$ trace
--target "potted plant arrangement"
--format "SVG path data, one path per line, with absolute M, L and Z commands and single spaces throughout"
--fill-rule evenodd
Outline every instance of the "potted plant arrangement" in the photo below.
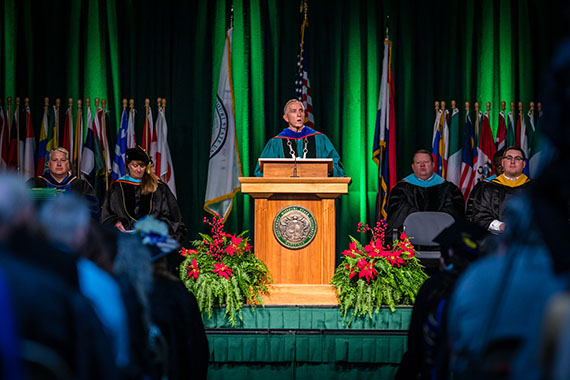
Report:
M 331 284 L 335 287 L 343 319 L 349 316 L 348 325 L 356 317 L 372 316 L 373 312 L 378 312 L 382 306 L 388 306 L 393 312 L 396 305 L 412 305 L 419 289 L 427 277 L 415 255 L 414 247 L 404 233 L 391 245 L 385 243 L 384 232 L 387 224 L 383 221 L 377 223 L 376 227 L 372 228 L 359 222 L 357 232 L 372 234 L 372 238 L 368 244 L 364 245 L 354 237 L 349 236 L 351 242 L 348 249 L 342 252 L 342 261 L 335 271 Z
M 210 220 L 204 217 L 204 222 L 211 226 L 211 234 L 200 234 L 201 239 L 192 242 L 194 249 L 187 249 L 183 247 L 179 252 L 185 257 L 180 266 L 180 276 L 188 290 L 194 294 L 197 300 L 201 311 L 206 313 L 210 318 L 214 307 L 225 306 L 225 316 L 233 326 L 237 323 L 236 314 L 241 320 L 241 311 L 243 304 L 247 303 L 254 306 L 262 303 L 261 295 L 268 294 L 268 285 L 271 281 L 267 266 L 258 258 L 254 254 L 245 231 L 238 235 L 232 235 L 224 231 L 223 219 L 216 215 Z

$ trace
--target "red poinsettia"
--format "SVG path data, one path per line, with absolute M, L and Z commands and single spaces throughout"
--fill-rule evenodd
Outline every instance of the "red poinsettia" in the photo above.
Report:
M 194 257 L 192 260 L 192 266 L 188 265 L 186 266 L 188 270 L 188 277 L 192 277 L 195 279 L 197 279 L 199 275 L 199 270 L 196 259 Z
M 343 260 L 347 260 L 345 266 L 348 271 L 349 281 L 358 274 L 358 278 L 364 278 L 368 282 L 378 275 L 374 264 L 379 260 L 386 260 L 391 266 L 399 268 L 402 264 L 407 264 L 414 255 L 414 248 L 406 235 L 402 233 L 398 242 L 392 247 L 384 242 L 384 231 L 386 227 L 385 222 L 378 222 L 376 226 L 372 229 L 368 224 L 359 223 L 357 230 L 362 233 L 372 232 L 372 238 L 369 244 L 363 247 L 354 238 L 349 245 L 349 248 L 341 253 L 347 257 Z
M 183 247 L 182 247 L 180 251 L 180 255 L 185 256 L 187 256 L 191 254 L 198 254 L 198 251 L 194 249 L 187 249 Z
M 232 256 L 237 252 L 239 252 L 239 246 L 243 239 L 240 237 L 234 237 L 236 236 L 230 234 L 226 234 L 226 237 L 230 239 L 230 243 L 231 244 L 226 247 L 226 253 L 231 256 Z
M 364 249 L 365 252 L 371 257 L 386 257 L 392 254 L 391 251 L 386 249 L 380 239 L 375 239 L 377 240 L 371 240 L 370 244 L 367 245 Z
M 359 274 L 359 278 L 365 277 L 364 278 L 366 279 L 367 283 L 377 275 L 377 271 L 374 267 L 374 259 L 370 262 L 365 262 L 367 261 L 363 258 L 358 262 L 359 270 L 360 268 Z
M 362 255 L 362 252 L 357 249 L 357 245 L 355 241 L 352 241 L 349 246 L 349 250 L 346 250 L 341 253 L 348 256 L 349 256 L 353 258 L 356 258 L 356 255 Z
M 234 275 L 233 270 L 228 267 L 222 262 L 223 263 L 215 263 L 213 264 L 214 268 L 213 273 L 217 273 L 220 277 L 224 277 L 228 279 Z

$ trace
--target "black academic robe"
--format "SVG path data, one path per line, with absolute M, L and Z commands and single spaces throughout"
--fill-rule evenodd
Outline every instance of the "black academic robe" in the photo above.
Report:
M 70 191 L 84 198 L 88 204 L 91 213 L 94 218 L 99 219 L 100 211 L 99 201 L 95 194 L 93 189 L 88 182 L 74 175 L 70 175 L 60 182 L 55 180 L 47 170 L 41 176 L 30 178 L 26 183 L 32 188 L 55 188 L 59 190 Z
M 509 198 L 521 192 L 530 185 L 530 181 L 516 187 L 509 187 L 493 181 L 491 182 L 486 182 L 481 184 L 480 187 L 473 197 L 473 210 L 471 219 L 473 223 L 477 224 L 483 228 L 488 229 L 492 221 L 496 220 L 504 222 L 504 218 L 503 213 L 505 205 Z
M 423 187 L 417 186 L 405 181 L 400 181 L 394 187 L 390 193 L 388 204 L 387 220 L 388 226 L 387 232 L 395 229 L 401 231 L 405 219 L 410 213 L 421 211 L 436 211 L 450 214 L 455 220 L 464 217 L 464 201 L 462 193 L 456 185 L 447 181 L 435 186 L 427 187 Z
M 195 296 L 187 290 L 180 280 L 160 273 L 155 273 L 153 288 L 150 299 L 151 300 L 152 320 L 160 329 L 168 344 L 168 378 L 172 380 L 181 379 L 206 379 L 209 361 L 209 346 L 200 311 Z
M 183 238 L 187 230 L 182 218 L 176 199 L 166 184 L 159 182 L 157 190 L 149 194 L 143 195 L 140 188 L 140 185 L 129 181 L 118 180 L 113 183 L 107 192 L 102 208 L 101 215 L 101 223 L 105 224 L 114 225 L 120 221 L 126 230 L 133 230 L 135 222 L 146 215 L 152 215 L 157 219 L 166 223 L 169 228 L 169 232 L 179 243 Z

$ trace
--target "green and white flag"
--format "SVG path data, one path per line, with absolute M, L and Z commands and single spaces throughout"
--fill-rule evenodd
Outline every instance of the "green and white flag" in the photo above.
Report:
M 232 29 L 229 29 L 226 35 L 226 42 L 222 59 L 216 100 L 214 120 L 212 131 L 209 159 L 208 177 L 205 200 L 204 210 L 214 215 L 218 215 L 225 220 L 232 209 L 234 196 L 240 189 L 239 177 L 241 176 L 241 169 L 235 129 L 235 117 L 231 62 L 232 40 Z

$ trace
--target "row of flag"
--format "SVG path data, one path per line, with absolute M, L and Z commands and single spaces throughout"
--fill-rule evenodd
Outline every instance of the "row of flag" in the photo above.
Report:
M 470 102 L 465 102 L 463 137 L 460 125 L 460 111 L 456 106 L 456 102 L 451 100 L 451 110 L 447 110 L 444 102 L 435 102 L 436 107 L 432 141 L 432 154 L 434 158 L 435 167 L 434 171 L 445 179 L 456 184 L 462 190 L 465 200 L 476 183 L 487 178 L 495 173 L 492 163 L 494 154 L 510 146 L 517 146 L 525 152 L 526 162 L 524 173 L 532 177 L 536 176 L 539 167 L 540 148 L 540 125 L 542 114 L 542 105 L 531 102 L 528 112 L 524 113 L 522 101 L 518 103 L 518 113 L 515 109 L 515 103 L 511 102 L 511 110 L 507 114 L 505 110 L 506 102 L 501 103 L 501 110 L 498 115 L 498 122 L 495 136 L 491 125 L 490 102 L 486 102 L 486 112 L 480 110 L 479 103 L 475 101 L 475 112 L 470 112 Z
M 70 165 L 74 171 L 90 182 L 93 187 L 98 188 L 96 181 L 104 177 L 106 190 L 111 180 L 115 180 L 126 174 L 126 150 L 135 147 L 135 116 L 134 101 L 131 100 L 130 109 L 127 109 L 127 100 L 123 99 L 123 110 L 114 153 L 110 151 L 109 134 L 109 121 L 105 99 L 95 99 L 95 112 L 91 113 L 90 98 L 85 100 L 86 117 L 83 116 L 82 100 L 78 100 L 74 116 L 73 100 L 69 99 L 68 107 L 65 114 L 61 114 L 61 101 L 57 98 L 54 105 L 50 106 L 48 97 L 44 99 L 44 110 L 41 121 L 38 140 L 35 138 L 28 97 L 22 108 L 18 97 L 13 107 L 12 99 L 8 97 L 6 111 L 0 105 L 0 170 L 15 170 L 21 173 L 25 179 L 41 175 L 47 168 L 50 151 L 58 147 L 64 147 L 70 153 Z M 176 196 L 172 161 L 167 141 L 167 125 L 164 112 L 165 100 L 160 98 L 157 108 L 159 114 L 154 122 L 148 98 L 145 107 L 145 122 L 143 130 L 143 148 L 148 152 L 154 163 L 154 171 L 170 188 Z

